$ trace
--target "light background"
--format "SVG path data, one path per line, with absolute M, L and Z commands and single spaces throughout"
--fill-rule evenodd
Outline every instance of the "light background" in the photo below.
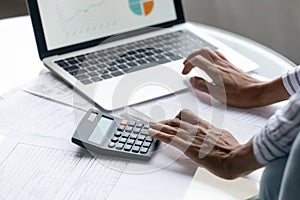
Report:
M 281 53 L 300 65 L 300 55 L 299 51 L 300 47 L 300 42 L 299 38 L 300 34 L 300 12 L 298 11 L 300 6 L 300 0 L 289 0 L 285 1 L 279 0 L 183 0 L 185 7 L 187 19 L 223 28 L 248 37 L 257 41 Z M 0 18 L 18 15 L 22 15 L 27 14 L 24 0 L 0 0 Z

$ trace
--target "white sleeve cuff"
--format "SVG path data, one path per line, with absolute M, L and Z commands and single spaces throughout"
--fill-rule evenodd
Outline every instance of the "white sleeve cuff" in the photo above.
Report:
M 298 67 L 289 71 L 283 75 L 282 74 L 282 79 L 284 86 L 289 94 L 291 95 L 296 93 L 296 92 L 300 90 L 300 66 L 298 66 Z
M 254 157 L 255 157 L 257 162 L 262 165 L 266 165 L 268 162 L 264 157 L 263 159 L 262 153 L 259 147 L 258 146 L 259 135 L 258 134 L 254 136 L 253 141 L 253 149 Z

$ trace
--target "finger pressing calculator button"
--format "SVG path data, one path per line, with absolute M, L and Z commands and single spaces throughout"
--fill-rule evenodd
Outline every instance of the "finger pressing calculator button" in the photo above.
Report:
M 113 142 L 117 142 L 119 139 L 120 138 L 114 137 L 110 140 Z
M 110 148 L 114 148 L 116 144 L 117 143 L 111 142 L 108 144 L 109 149 Z
M 132 148 L 132 152 L 137 153 L 140 151 L 140 147 L 139 146 L 135 146 Z
M 129 144 L 125 145 L 124 150 L 126 151 L 130 151 L 132 149 L 132 145 L 127 145 Z
M 151 145 L 151 143 L 149 142 L 144 142 L 143 145 L 143 147 L 149 148 Z
M 125 126 L 129 125 L 128 124 L 128 120 L 122 120 L 120 123 L 120 125 Z
M 140 153 L 145 154 L 147 153 L 149 149 L 147 148 L 142 147 L 140 151 Z
M 123 149 L 124 145 L 125 144 L 119 143 L 116 145 L 116 149 L 121 150 Z

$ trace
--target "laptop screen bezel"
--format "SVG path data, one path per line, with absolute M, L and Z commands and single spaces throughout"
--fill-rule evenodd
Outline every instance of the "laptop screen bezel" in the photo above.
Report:
M 60 55 L 71 52 L 91 47 L 95 46 L 99 44 L 109 38 L 110 36 L 102 38 L 73 45 L 53 50 L 48 50 L 47 46 L 43 27 L 40 14 L 37 0 L 27 0 L 27 4 L 33 26 L 36 41 L 38 49 L 39 56 L 41 60 L 47 57 L 56 55 Z M 164 23 L 151 26 L 152 27 L 163 28 L 167 28 L 176 25 L 184 23 L 185 21 L 182 3 L 181 0 L 174 0 L 175 7 L 177 16 L 176 20 Z M 130 32 L 118 34 L 118 39 L 122 39 L 136 35 L 150 32 L 154 28 L 145 27 L 145 28 L 137 30 Z

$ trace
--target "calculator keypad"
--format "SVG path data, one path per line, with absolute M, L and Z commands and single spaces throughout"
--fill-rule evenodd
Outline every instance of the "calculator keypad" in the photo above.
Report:
M 114 148 L 118 150 L 123 150 L 129 152 L 145 154 L 147 154 L 151 146 L 154 141 L 153 137 L 148 135 L 148 129 L 151 127 L 147 124 L 145 124 L 140 122 L 136 122 L 132 121 L 122 120 L 119 125 L 118 127 L 118 131 L 113 135 L 108 145 L 109 148 Z

